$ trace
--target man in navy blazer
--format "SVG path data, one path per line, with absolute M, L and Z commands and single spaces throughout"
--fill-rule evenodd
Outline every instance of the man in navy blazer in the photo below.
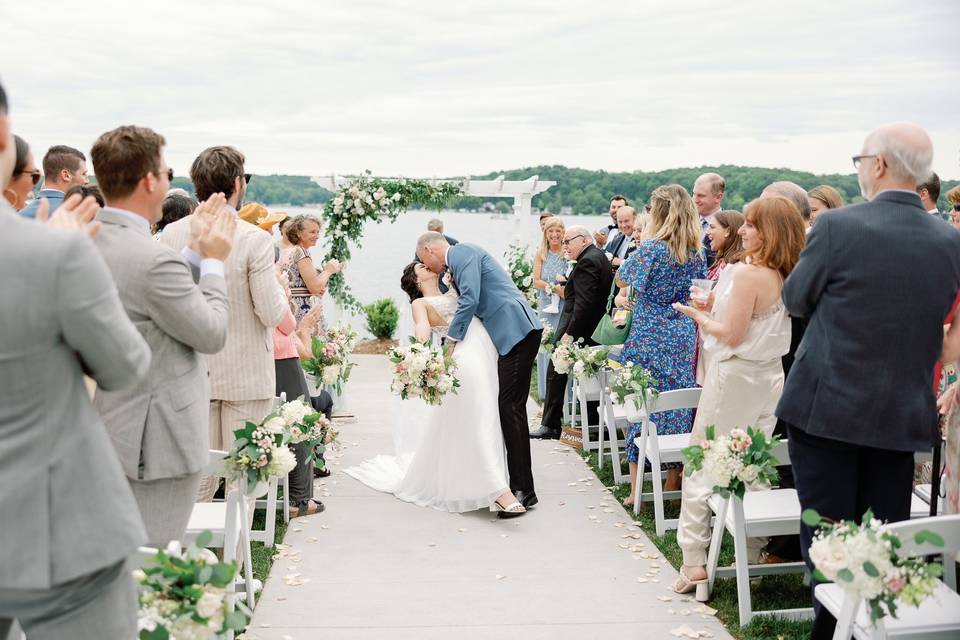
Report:
M 499 395 L 498 399 L 500 419 L 506 451 L 511 492 L 526 509 L 538 503 L 534 488 L 526 408 L 533 363 L 540 346 L 542 326 L 536 314 L 501 265 L 485 250 L 468 242 L 451 246 L 441 233 L 431 231 L 422 235 L 417 242 L 417 256 L 426 267 L 438 274 L 449 268 L 459 294 L 458 310 L 449 324 L 448 339 L 455 341 L 463 340 L 474 316 L 481 320 L 500 356 L 498 363 Z
M 799 346 L 776 413 L 787 425 L 790 455 L 801 508 L 812 508 L 831 520 L 859 520 L 868 508 L 881 520 L 894 521 L 909 519 L 915 451 L 929 450 L 938 436 L 932 375 L 943 348 L 943 322 L 960 285 L 960 234 L 927 213 L 914 189 L 930 177 L 933 151 L 929 136 L 917 125 L 899 123 L 882 126 L 868 135 L 860 155 L 854 157 L 862 193 L 869 201 L 821 214 L 811 231 L 799 262 L 783 287 L 783 299 L 791 316 L 809 318 L 809 325 Z M 835 620 L 824 610 L 817 611 L 812 638 L 831 638 Z M 800 544 L 808 564 L 813 530 L 803 525 Z
M 43 159 L 44 185 L 38 196 L 19 212 L 25 217 L 35 218 L 42 198 L 46 198 L 48 202 L 48 210 L 51 216 L 64 200 L 65 192 L 74 186 L 89 184 L 85 155 L 80 150 L 64 145 L 55 145 L 49 149 Z

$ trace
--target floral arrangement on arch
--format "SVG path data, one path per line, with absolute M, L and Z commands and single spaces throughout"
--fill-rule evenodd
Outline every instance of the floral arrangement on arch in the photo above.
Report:
M 512 280 L 534 309 L 538 307 L 538 292 L 533 285 L 533 265 L 527 254 L 527 247 L 511 244 L 504 255 L 507 261 L 507 270 Z
M 212 541 L 212 533 L 205 531 L 198 536 L 196 541 L 180 555 L 171 555 L 161 549 L 151 561 L 151 566 L 134 570 L 133 574 L 138 586 L 138 640 L 218 639 L 227 637 L 229 631 L 240 632 L 247 626 L 251 613 L 237 595 L 226 590 L 237 574 L 237 562 L 221 563 L 214 554 L 204 547 Z
M 713 491 L 728 499 L 732 493 L 742 499 L 748 487 L 770 486 L 779 480 L 778 461 L 771 451 L 781 440 L 777 437 L 769 438 L 760 430 L 735 428 L 727 435 L 716 436 L 715 425 L 708 425 L 705 431 L 706 438 L 703 445 L 692 445 L 681 450 L 685 460 L 685 475 L 689 476 L 693 473 L 702 469 L 713 483 Z
M 333 196 L 324 206 L 323 214 L 326 224 L 327 253 L 324 260 L 336 259 L 344 263 L 351 258 L 350 243 L 360 246 L 364 223 L 368 221 L 380 223 L 385 220 L 394 221 L 402 213 L 412 207 L 439 209 L 452 199 L 463 194 L 461 183 L 445 182 L 433 184 L 425 180 L 407 179 L 390 180 L 373 177 L 370 171 L 366 171 L 335 192 Z M 330 277 L 328 288 L 336 303 L 360 313 L 363 306 L 350 292 L 341 272 Z
M 439 405 L 446 394 L 451 392 L 455 393 L 460 384 L 456 376 L 457 365 L 448 348 L 436 347 L 411 337 L 409 345 L 394 347 L 387 353 L 393 369 L 393 377 L 391 383 L 391 391 L 404 399 L 420 397 L 429 405 Z
M 342 384 L 348 381 L 352 369 L 354 365 L 349 359 L 357 343 L 357 333 L 348 326 L 335 325 L 327 329 L 322 335 L 313 337 L 311 347 L 313 357 L 302 361 L 302 365 L 305 371 L 318 379 L 324 384 L 334 386 L 339 394 L 342 389 Z
M 902 540 L 875 518 L 869 509 L 864 515 L 861 524 L 845 521 L 833 522 L 823 518 L 814 509 L 806 509 L 802 515 L 803 522 L 809 526 L 820 527 L 809 550 L 810 558 L 815 566 L 814 577 L 821 582 L 834 582 L 854 597 L 865 600 L 869 604 L 871 624 L 888 615 L 897 618 L 897 603 L 901 602 L 916 607 L 935 592 L 937 579 L 944 573 L 941 563 L 928 563 L 921 557 L 899 557 L 896 552 L 903 544 Z M 914 534 L 917 544 L 929 544 L 939 547 L 944 547 L 944 539 L 934 532 L 923 530 Z
M 287 422 L 277 411 L 264 418 L 260 425 L 247 420 L 243 427 L 234 431 L 235 440 L 225 460 L 225 471 L 229 478 L 239 480 L 246 494 L 255 496 L 260 490 L 258 485 L 274 477 L 280 478 L 288 474 L 296 465 L 295 455 L 289 448 L 290 434 Z

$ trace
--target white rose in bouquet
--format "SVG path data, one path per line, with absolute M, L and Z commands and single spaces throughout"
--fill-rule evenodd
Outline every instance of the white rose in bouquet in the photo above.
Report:
M 572 367 L 572 373 L 576 378 L 580 379 L 584 377 L 585 371 L 585 366 L 584 362 L 578 360 Z
M 330 365 L 323 368 L 322 377 L 323 383 L 330 385 L 335 384 L 339 378 L 340 374 L 340 367 L 337 365 Z
M 334 205 L 338 206 L 343 205 L 344 201 L 344 199 L 343 195 L 338 195 L 338 196 L 334 198 Z
M 289 427 L 302 422 L 306 416 L 314 413 L 312 406 L 308 406 L 304 401 L 296 400 L 287 403 L 282 406 L 280 410 L 280 414 Z
M 274 434 L 278 434 L 283 433 L 287 426 L 286 420 L 279 416 L 275 416 L 266 421 L 263 425 L 263 429 L 269 433 Z
M 270 463 L 266 467 L 268 476 L 279 477 L 286 475 L 296 467 L 296 458 L 294 453 L 286 446 L 282 446 L 273 449 Z
M 760 468 L 755 465 L 749 465 L 744 467 L 740 474 L 740 478 L 748 485 L 755 483 L 759 475 Z

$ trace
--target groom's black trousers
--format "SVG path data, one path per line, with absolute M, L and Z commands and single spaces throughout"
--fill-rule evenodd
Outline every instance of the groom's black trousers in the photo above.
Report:
M 499 394 L 498 401 L 501 426 L 506 449 L 511 492 L 534 492 L 534 487 L 526 405 L 529 393 L 533 364 L 540 346 L 541 330 L 534 330 L 529 333 L 506 354 L 499 357 L 498 364 Z

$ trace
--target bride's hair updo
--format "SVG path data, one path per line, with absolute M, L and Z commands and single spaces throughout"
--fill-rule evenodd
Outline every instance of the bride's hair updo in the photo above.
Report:
M 418 278 L 416 272 L 416 267 L 419 263 L 415 261 L 408 264 L 404 269 L 401 277 L 400 284 L 403 291 L 409 296 L 411 303 L 415 300 L 423 296 L 418 283 Z

